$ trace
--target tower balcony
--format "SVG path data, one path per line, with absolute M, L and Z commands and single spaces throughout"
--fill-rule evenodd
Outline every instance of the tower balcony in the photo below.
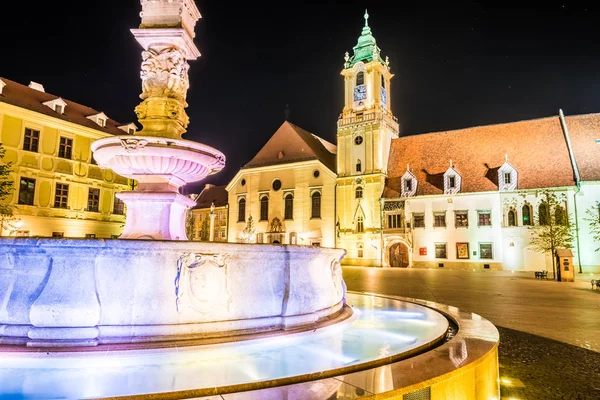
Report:
M 394 132 L 397 136 L 399 133 L 399 127 L 398 120 L 396 117 L 389 113 L 378 111 L 367 111 L 362 113 L 358 113 L 353 116 L 348 117 L 344 117 L 343 113 L 338 120 L 338 129 L 352 125 L 360 124 L 365 123 L 371 123 L 382 122 L 386 124 L 392 132 Z

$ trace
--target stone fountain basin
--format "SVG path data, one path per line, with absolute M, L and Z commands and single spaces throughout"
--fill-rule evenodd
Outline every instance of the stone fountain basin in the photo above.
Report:
M 131 240 L 6 238 L 0 240 L 0 343 L 33 346 L 87 346 L 105 343 L 124 343 L 219 337 L 312 326 L 318 321 L 338 314 L 343 307 L 345 290 L 340 264 L 345 250 L 298 246 Z
M 219 151 L 209 146 L 199 143 L 186 140 L 180 140 L 148 136 L 117 136 L 94 141 L 91 147 L 95 158 L 100 166 L 114 170 L 118 174 L 129 178 L 140 179 L 140 175 L 161 176 L 174 176 L 181 180 L 180 184 L 199 181 L 208 175 L 218 172 L 225 167 L 225 156 Z

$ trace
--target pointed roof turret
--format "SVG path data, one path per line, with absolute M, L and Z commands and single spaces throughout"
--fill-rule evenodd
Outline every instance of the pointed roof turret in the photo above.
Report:
M 365 24 L 362 30 L 361 35 L 358 40 L 357 44 L 353 49 L 354 54 L 350 59 L 346 61 L 346 68 L 350 68 L 360 61 L 366 62 L 370 62 L 375 60 L 385 64 L 384 60 L 381 58 L 380 54 L 381 50 L 377 45 L 374 37 L 368 23 L 369 13 L 365 10 L 364 18 L 365 20 Z

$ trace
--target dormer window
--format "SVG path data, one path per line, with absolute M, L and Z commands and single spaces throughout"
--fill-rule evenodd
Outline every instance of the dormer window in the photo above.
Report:
M 63 99 L 59 98 L 44 102 L 43 104 L 50 108 L 54 111 L 59 114 L 64 114 L 65 108 L 67 104 L 66 103 Z
M 444 194 L 452 194 L 459 193 L 461 189 L 461 184 L 462 180 L 460 174 L 453 168 L 455 167 L 451 167 L 444 173 Z
M 106 125 L 108 117 L 102 112 L 99 113 L 94 115 L 92 115 L 85 117 L 93 121 L 99 126 L 104 128 Z
M 410 171 L 406 171 L 404 175 L 402 176 L 401 181 L 401 197 L 411 197 L 416 195 L 417 189 L 417 179 Z
M 518 175 L 516 170 L 510 163 L 506 162 L 498 169 L 498 191 L 511 191 L 517 189 L 517 181 Z
M 0 81 L 0 95 L 4 94 L 3 93 L 3 90 L 6 85 L 6 83 L 1 80 Z
M 137 128 L 135 124 L 133 123 L 128 123 L 130 124 L 119 126 L 118 128 L 122 130 L 128 134 L 133 135 L 137 130 Z

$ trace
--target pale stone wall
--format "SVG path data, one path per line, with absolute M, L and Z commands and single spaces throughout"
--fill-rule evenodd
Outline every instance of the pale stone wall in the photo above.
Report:
M 113 214 L 114 197 L 116 193 L 130 189 L 127 179 L 120 176 L 108 169 L 103 169 L 91 163 L 92 157 L 90 146 L 94 140 L 112 135 L 72 123 L 0 102 L 0 126 L 1 140 L 6 151 L 3 162 L 12 162 L 12 177 L 15 189 L 8 202 L 15 206 L 14 215 L 21 220 L 21 227 L 17 230 L 6 225 L 2 235 L 51 236 L 53 232 L 62 232 L 65 237 L 83 237 L 90 235 L 107 238 L 121 234 L 125 216 Z M 18 205 L 20 177 L 36 179 L 33 205 Z M 56 183 L 69 184 L 67 209 L 54 208 Z M 23 150 L 24 133 L 26 128 L 34 129 L 40 132 L 37 152 Z M 68 159 L 58 157 L 60 136 L 73 139 L 72 158 Z M 90 188 L 100 189 L 99 212 L 88 212 L 88 193 Z
M 238 203 L 240 198 L 246 198 L 246 220 L 250 214 L 255 222 L 255 242 L 259 241 L 262 234 L 262 243 L 270 243 L 277 239 L 284 244 L 290 244 L 291 234 L 297 234 L 297 245 L 319 245 L 325 247 L 335 247 L 335 215 L 336 201 L 335 184 L 335 174 L 317 160 L 309 161 L 275 165 L 241 170 L 227 186 L 229 197 L 229 242 L 240 242 L 242 232 L 246 226 L 246 221 L 238 222 Z M 314 191 L 321 191 L 321 218 L 311 218 L 312 195 Z M 285 202 L 284 198 L 289 193 L 293 194 L 293 219 L 284 219 Z M 269 197 L 268 219 L 260 221 L 260 198 L 265 195 Z M 279 218 L 282 224 L 281 236 L 276 232 L 271 232 L 274 218 Z M 282 182 L 282 188 L 276 191 L 272 187 L 272 182 L 277 179 Z M 313 172 L 319 170 L 319 177 L 315 178 Z

